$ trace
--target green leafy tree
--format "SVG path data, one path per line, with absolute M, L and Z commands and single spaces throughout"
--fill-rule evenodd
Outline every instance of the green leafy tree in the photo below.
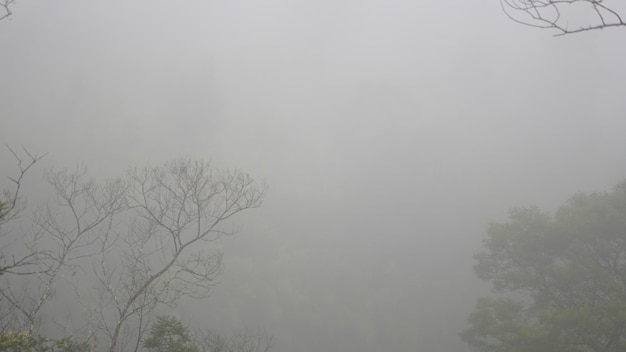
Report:
M 89 351 L 89 347 L 86 342 L 80 343 L 75 341 L 68 337 L 61 339 L 49 339 L 42 336 L 32 335 L 27 331 L 17 332 L 9 331 L 5 333 L 0 333 L 0 351 L 13 352 L 85 352 Z
M 143 345 L 152 351 L 157 352 L 198 352 L 198 348 L 192 343 L 192 337 L 187 327 L 181 322 L 175 318 L 166 316 L 158 316 L 156 322 L 151 326 L 149 337 L 144 341 Z
M 469 317 L 469 326 L 460 336 L 476 350 L 494 352 L 540 352 L 544 351 L 579 352 L 617 352 L 626 350 L 626 182 L 622 182 L 610 192 L 575 195 L 552 216 L 535 208 L 512 209 L 508 222 L 490 224 L 482 252 L 476 255 L 475 271 L 480 278 L 491 283 L 495 293 L 493 297 L 479 299 L 475 310 Z

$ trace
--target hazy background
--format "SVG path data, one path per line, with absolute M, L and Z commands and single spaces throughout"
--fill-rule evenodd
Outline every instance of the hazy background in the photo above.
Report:
M 486 288 L 472 275 L 472 254 L 478 249 L 488 221 L 503 220 L 509 207 L 535 204 L 551 211 L 576 191 L 605 190 L 626 177 L 626 55 L 624 30 L 607 30 L 555 38 L 552 33 L 515 24 L 502 15 L 498 1 L 249 1 L 67 1 L 17 1 L 10 20 L 0 21 L 0 141 L 48 155 L 38 169 L 86 163 L 95 177 L 120 176 L 129 165 L 155 164 L 181 155 L 209 159 L 219 166 L 241 168 L 271 187 L 264 206 L 241 219 L 242 232 L 224 242 L 226 271 L 209 301 L 185 301 L 174 314 L 190 325 L 227 332 L 240 327 L 261 328 L 274 335 L 274 352 L 365 352 L 392 351 L 455 352 L 468 350 L 457 336 L 476 299 Z M 14 171 L 9 152 L 0 153 L 2 178 Z M 42 181 L 37 173 L 28 177 L 29 194 L 35 198 Z

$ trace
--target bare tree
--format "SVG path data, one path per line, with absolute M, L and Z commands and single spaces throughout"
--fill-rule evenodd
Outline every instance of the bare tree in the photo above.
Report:
M 502 8 L 506 15 L 514 21 L 526 25 L 539 28 L 555 29 L 559 31 L 558 35 L 562 35 L 612 27 L 622 27 L 626 24 L 619 13 L 624 11 L 624 5 L 617 1 L 605 0 L 500 0 Z
M 35 250 L 26 251 L 20 254 L 14 248 L 22 244 L 25 236 L 19 231 L 9 228 L 14 221 L 18 220 L 24 209 L 25 205 L 21 195 L 24 179 L 26 175 L 36 163 L 42 159 L 46 154 L 39 156 L 31 153 L 23 146 L 20 154 L 6 144 L 6 146 L 14 158 L 18 169 L 17 175 L 12 177 L 7 177 L 13 186 L 4 190 L 0 202 L 0 238 L 3 243 L 0 252 L 0 276 L 7 275 L 14 275 L 21 276 L 44 273 L 48 268 L 39 266 L 42 257 L 47 256 L 43 251 Z M 0 293 L 3 292 L 0 286 Z
M 13 186 L 4 190 L 0 199 L 0 245 L 0 314 L 1 330 L 5 329 L 7 325 L 12 322 L 15 317 L 15 306 L 18 301 L 17 296 L 12 293 L 7 281 L 9 276 L 13 278 L 46 273 L 49 268 L 40 265 L 42 259 L 46 256 L 46 252 L 31 248 L 24 249 L 25 236 L 20 229 L 14 229 L 12 225 L 19 219 L 25 207 L 25 203 L 21 195 L 25 176 L 38 161 L 46 155 L 38 156 L 31 153 L 23 146 L 20 153 L 6 144 L 7 148 L 14 158 L 18 169 L 17 176 L 7 177 Z M 7 295 L 14 298 L 13 302 L 6 299 Z M 18 308 L 17 313 L 21 313 Z
M 3 281 L 0 296 L 4 304 L 8 304 L 13 313 L 13 327 L 25 328 L 32 334 L 41 318 L 41 310 L 54 293 L 57 282 L 64 272 L 76 272 L 80 260 L 94 256 L 99 250 L 95 241 L 111 232 L 111 221 L 114 215 L 125 209 L 125 184 L 120 180 L 111 181 L 102 186 L 97 186 L 93 180 L 85 179 L 86 170 L 83 166 L 73 171 L 47 172 L 46 179 L 55 191 L 56 196 L 52 205 L 47 203 L 34 213 L 34 229 L 32 233 L 24 236 L 24 241 L 21 249 L 29 259 L 29 271 L 10 269 L 9 273 L 18 273 L 25 277 L 21 280 L 7 279 Z M 13 182 L 19 185 L 19 178 Z
M 138 350 L 144 333 L 158 307 L 162 305 L 174 306 L 182 296 L 205 298 L 222 273 L 222 253 L 209 243 L 236 232 L 231 218 L 243 211 L 261 206 L 267 187 L 256 183 L 246 174 L 238 170 L 220 170 L 205 162 L 182 159 L 169 162 L 162 166 L 131 169 L 126 178 L 98 183 L 87 177 L 87 168 L 80 166 L 73 170 L 50 171 L 45 175 L 54 192 L 54 198 L 41 206 L 32 215 L 33 230 L 24 233 L 12 231 L 10 236 L 0 238 L 16 244 L 18 250 L 9 259 L 4 242 L 0 256 L 0 317 L 9 319 L 11 327 L 32 332 L 42 325 L 44 307 L 59 288 L 66 290 L 60 283 L 74 283 L 78 299 L 90 307 L 75 326 L 72 334 L 80 329 L 86 340 L 99 338 L 108 351 Z M 17 177 L 9 178 L 14 185 L 0 203 L 0 225 L 5 225 L 18 218 L 22 208 L 19 195 L 24 176 L 40 158 L 25 151 L 27 162 L 9 147 L 20 169 Z M 78 317 L 69 313 L 67 321 L 77 321 Z
M 105 306 L 99 313 L 100 322 L 109 340 L 109 352 L 116 352 L 123 336 L 133 328 L 138 340 L 146 325 L 144 317 L 161 304 L 173 305 L 183 296 L 205 298 L 222 272 L 221 252 L 208 249 L 207 244 L 236 231 L 229 221 L 232 217 L 244 211 L 261 205 L 266 189 L 256 184 L 248 175 L 236 170 L 220 170 L 212 167 L 206 162 L 183 159 L 169 162 L 160 167 L 133 168 L 129 173 L 127 198 L 128 210 L 127 218 L 128 224 L 113 243 L 102 242 L 100 261 L 94 268 L 99 283 L 101 299 Z
M 26 148 L 22 146 L 22 153 L 18 153 L 8 145 L 5 145 L 6 147 L 13 156 L 19 170 L 16 177 L 8 177 L 14 187 L 3 190 L 3 195 L 4 201 L 0 200 L 0 229 L 7 223 L 18 218 L 20 213 L 23 209 L 23 201 L 21 197 L 21 192 L 24 178 L 33 165 L 47 155 L 45 154 L 40 156 L 30 153 Z

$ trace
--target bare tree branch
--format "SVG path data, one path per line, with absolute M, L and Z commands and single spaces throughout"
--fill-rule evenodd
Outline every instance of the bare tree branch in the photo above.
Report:
M 0 3 L 0 7 L 4 13 L 0 15 L 0 21 L 4 19 L 8 18 L 12 15 L 11 6 L 15 4 L 15 0 L 1 0 Z
M 30 333 L 34 331 L 42 309 L 52 296 L 58 281 L 65 269 L 78 270 L 76 260 L 94 256 L 98 251 L 97 241 L 108 236 L 112 229 L 112 220 L 114 215 L 125 209 L 124 197 L 125 184 L 119 180 L 106 183 L 104 187 L 99 187 L 91 180 L 85 179 L 86 170 L 83 166 L 73 171 L 63 170 L 58 172 L 50 171 L 45 177 L 56 192 L 55 205 L 46 204 L 34 213 L 34 222 L 37 228 L 32 239 L 25 244 L 26 253 L 24 257 L 32 269 L 16 271 L 13 268 L 5 272 L 24 275 L 28 274 L 33 277 L 21 282 L 28 290 L 17 295 L 10 288 L 12 283 L 7 281 L 7 288 L 1 289 L 0 294 L 4 299 L 27 323 L 27 328 Z M 28 164 L 21 170 L 26 170 L 33 164 Z M 29 154 L 32 160 L 37 159 Z
M 24 202 L 21 197 L 21 194 L 24 178 L 31 168 L 48 154 L 39 156 L 31 153 L 23 146 L 20 154 L 7 144 L 6 147 L 13 156 L 19 170 L 16 177 L 7 177 L 13 185 L 12 189 L 5 189 L 0 200 L 0 235 L 7 243 L 3 244 L 2 251 L 0 251 L 0 276 L 5 274 L 24 275 L 31 275 L 45 272 L 48 269 L 38 266 L 41 257 L 46 255 L 44 251 L 31 251 L 22 254 L 18 254 L 8 248 L 17 243 L 22 243 L 24 239 L 21 235 L 8 236 L 2 231 L 9 223 L 18 219 L 25 206 Z M 14 252 L 9 257 L 7 252 Z
M 558 31 L 557 36 L 613 27 L 626 27 L 626 24 L 619 13 L 618 6 L 624 6 L 616 2 L 611 6 L 606 4 L 607 0 L 500 0 L 501 6 L 505 14 L 512 20 L 518 23 L 533 27 L 545 29 L 554 29 Z M 584 17 L 584 20 L 579 19 Z
M 115 352 L 119 346 L 122 333 L 132 319 L 139 319 L 159 305 L 174 305 L 182 296 L 206 297 L 222 272 L 222 253 L 205 248 L 207 242 L 212 242 L 233 231 L 228 229 L 228 220 L 239 213 L 260 206 L 266 190 L 265 186 L 259 186 L 247 175 L 237 170 L 221 170 L 213 168 L 207 162 L 182 159 L 169 162 L 160 167 L 133 168 L 129 173 L 129 188 L 127 194 L 129 224 L 127 232 L 114 248 L 118 259 L 98 268 L 96 272 L 108 301 L 115 307 L 116 316 L 109 328 L 109 352 Z
M 219 170 L 205 162 L 180 159 L 159 166 L 132 169 L 126 178 L 99 183 L 88 177 L 85 166 L 79 166 L 72 170 L 48 171 L 45 178 L 54 191 L 54 197 L 35 211 L 32 216 L 34 230 L 2 237 L 4 241 L 13 241 L 19 250 L 9 257 L 6 246 L 0 247 L 0 273 L 13 275 L 0 275 L 0 314 L 2 326 L 32 332 L 47 323 L 42 317 L 56 291 L 64 289 L 60 282 L 73 284 L 79 301 L 86 300 L 88 306 L 77 329 L 89 339 L 100 339 L 107 351 L 138 350 L 144 333 L 157 308 L 164 305 L 173 306 L 184 296 L 199 298 L 206 297 L 222 273 L 222 253 L 210 243 L 235 232 L 232 220 L 238 213 L 261 206 L 267 187 L 256 183 L 247 175 L 238 170 Z M 24 176 L 41 157 L 31 154 L 25 149 L 20 153 L 8 148 L 15 158 L 20 172 L 10 179 L 14 189 L 5 193 L 4 202 L 0 204 L 1 224 L 17 219 L 23 208 L 20 192 Z M 68 322 L 76 317 L 68 316 Z
M 0 201 L 0 227 L 6 223 L 17 218 L 21 209 L 21 201 L 20 196 L 24 178 L 33 165 L 39 161 L 47 155 L 47 153 L 43 155 L 39 156 L 31 154 L 23 145 L 22 148 L 22 153 L 26 155 L 24 157 L 10 147 L 9 145 L 5 145 L 6 147 L 13 156 L 19 169 L 18 175 L 14 177 L 7 177 L 14 185 L 12 190 L 8 189 L 4 191 L 3 195 L 4 201 Z

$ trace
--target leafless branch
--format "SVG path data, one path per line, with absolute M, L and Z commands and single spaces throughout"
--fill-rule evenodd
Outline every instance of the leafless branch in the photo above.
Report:
M 545 29 L 554 29 L 558 31 L 557 36 L 613 27 L 626 27 L 626 22 L 623 21 L 622 17 L 616 9 L 619 4 L 615 3 L 616 6 L 609 6 L 605 4 L 607 0 L 500 0 L 501 6 L 504 12 L 511 20 L 528 26 Z M 576 16 L 577 12 L 580 16 L 584 16 L 588 22 L 578 23 Z
M 5 190 L 3 196 L 4 200 L 0 200 L 0 227 L 8 222 L 17 218 L 21 210 L 20 197 L 24 178 L 33 165 L 39 161 L 47 155 L 47 153 L 40 156 L 32 154 L 22 145 L 22 153 L 26 155 L 24 156 L 14 150 L 8 145 L 5 146 L 13 156 L 19 169 L 17 176 L 7 178 L 14 184 L 13 190 Z
M 0 21 L 4 19 L 8 18 L 12 15 L 11 6 L 15 4 L 15 0 L 3 0 L 1 1 L 0 2 L 0 6 L 3 10 L 4 14 L 0 15 Z
M 8 311 L 7 319 L 16 318 L 12 325 L 32 332 L 40 323 L 42 315 L 61 281 L 73 283 L 78 297 L 82 295 L 97 296 L 95 302 L 88 305 L 84 336 L 101 338 L 109 351 L 117 351 L 125 346 L 138 350 L 143 333 L 156 309 L 163 305 L 174 306 L 182 296 L 205 298 L 222 274 L 222 253 L 209 244 L 235 232 L 231 219 L 238 214 L 261 205 L 267 188 L 256 183 L 247 175 L 238 170 L 219 170 L 205 162 L 180 159 L 155 167 L 148 167 L 130 170 L 127 178 L 99 183 L 88 177 L 85 166 L 78 166 L 73 170 L 47 171 L 45 178 L 56 196 L 36 210 L 32 217 L 34 229 L 25 235 L 11 235 L 4 238 L 15 242 L 21 252 L 9 255 L 4 245 L 0 253 L 0 277 L 0 313 Z M 41 157 L 31 154 L 25 148 L 19 153 L 7 147 L 15 159 L 20 172 L 10 179 L 14 190 L 6 192 L 0 207 L 3 224 L 18 217 L 22 208 L 20 192 L 24 176 Z M 95 285 L 96 290 L 88 292 L 78 284 L 82 278 Z
M 25 243 L 26 239 L 24 235 L 11 231 L 7 233 L 3 232 L 10 222 L 17 220 L 24 209 L 25 205 L 21 195 L 24 179 L 34 165 L 43 158 L 46 154 L 40 156 L 31 153 L 23 145 L 21 151 L 17 151 L 6 144 L 6 147 L 14 158 L 19 171 L 16 176 L 8 177 L 13 187 L 5 190 L 0 201 L 0 237 L 3 241 L 0 251 L 0 276 L 8 275 L 21 276 L 25 276 L 39 274 L 45 274 L 49 268 L 45 265 L 41 265 L 43 260 L 48 257 L 48 252 L 34 248 Z M 0 288 L 4 295 L 8 293 L 1 284 Z
M 129 173 L 129 186 L 127 194 L 129 224 L 127 232 L 114 250 L 119 258 L 110 269 L 98 268 L 98 275 L 110 302 L 114 305 L 117 313 L 111 328 L 109 351 L 114 352 L 118 347 L 123 330 L 129 321 L 143 316 L 159 305 L 174 305 L 182 296 L 205 297 L 215 284 L 222 271 L 221 253 L 203 248 L 206 244 L 232 232 L 225 227 L 230 218 L 241 212 L 261 205 L 266 189 L 258 185 L 247 175 L 239 171 L 221 170 L 211 167 L 209 163 L 182 159 L 169 162 L 160 167 L 134 168 Z
M 2 295 L 16 312 L 20 312 L 28 324 L 28 330 L 32 333 L 43 306 L 49 301 L 63 272 L 70 268 L 75 274 L 78 269 L 77 260 L 94 256 L 99 250 L 98 242 L 111 236 L 113 217 L 125 208 L 124 200 L 125 184 L 120 181 L 110 181 L 100 188 L 91 180 L 85 178 L 86 170 L 83 166 L 73 171 L 64 170 L 47 172 L 46 178 L 56 193 L 55 205 L 46 204 L 34 213 L 34 223 L 37 229 L 30 244 L 26 244 L 27 253 L 23 258 L 33 269 L 16 272 L 12 269 L 5 272 L 23 275 L 37 273 L 36 279 L 32 279 L 28 284 L 29 290 L 21 295 L 29 299 L 21 300 L 9 290 L 2 291 Z M 20 170 L 26 170 L 33 164 L 27 164 L 26 168 L 20 165 Z M 37 159 L 29 154 L 32 160 Z M 47 250 L 39 250 L 42 246 Z

